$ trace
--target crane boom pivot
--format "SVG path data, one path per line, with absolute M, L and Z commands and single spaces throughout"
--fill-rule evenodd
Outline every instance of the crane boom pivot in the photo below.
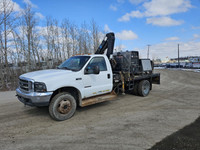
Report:
M 107 48 L 107 52 L 106 54 L 109 59 L 110 57 L 110 55 L 113 54 L 114 44 L 115 40 L 115 36 L 113 32 L 109 32 L 111 33 L 107 33 L 105 37 L 104 38 L 104 39 L 100 45 L 95 53 L 96 54 L 104 54 L 104 53 L 106 50 Z

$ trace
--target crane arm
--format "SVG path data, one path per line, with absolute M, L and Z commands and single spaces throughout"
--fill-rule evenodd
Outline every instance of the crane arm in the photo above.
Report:
M 114 44 L 115 40 L 115 36 L 113 32 L 109 32 L 111 33 L 107 33 L 102 42 L 95 53 L 96 54 L 104 54 L 104 53 L 107 48 L 107 54 L 106 54 L 109 59 L 110 57 L 110 55 L 113 54 Z

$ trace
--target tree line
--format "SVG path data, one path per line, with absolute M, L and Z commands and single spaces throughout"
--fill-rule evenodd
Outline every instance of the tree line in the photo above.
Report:
M 1 0 L 0 3 L 0 70 L 0 90 L 11 90 L 15 89 L 18 83 L 18 76 L 23 73 L 41 69 L 55 68 L 57 65 L 71 56 L 76 54 L 93 53 L 98 47 L 100 43 L 101 35 L 101 29 L 93 19 L 88 23 L 84 22 L 79 26 L 68 19 L 64 19 L 60 22 L 56 19 L 49 16 L 42 20 L 38 17 L 31 4 L 25 4 L 23 9 L 16 11 L 14 8 L 14 3 L 10 0 Z

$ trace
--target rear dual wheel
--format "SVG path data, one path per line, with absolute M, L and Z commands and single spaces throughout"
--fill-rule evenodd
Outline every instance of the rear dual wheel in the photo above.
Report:
M 144 80 L 140 81 L 140 82 L 138 86 L 138 93 L 139 95 L 144 97 L 148 95 L 150 91 L 150 82 L 147 80 Z
M 70 94 L 66 92 L 61 92 L 63 93 L 60 93 L 53 97 L 53 98 L 50 103 L 49 108 L 49 113 L 51 117 L 55 120 L 60 121 L 66 120 L 72 117 L 74 114 L 76 110 L 77 105 L 76 102 L 75 98 Z
M 143 96 L 144 97 L 148 95 L 150 91 L 150 82 L 147 80 L 143 80 L 138 83 L 137 81 L 134 86 L 133 93 L 135 95 Z

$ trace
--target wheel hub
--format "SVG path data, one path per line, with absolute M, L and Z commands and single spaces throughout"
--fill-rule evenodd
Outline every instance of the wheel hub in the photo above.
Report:
M 62 114 L 67 114 L 71 109 L 71 102 L 68 100 L 64 100 L 60 101 L 60 102 L 58 106 L 58 112 L 60 112 Z
M 143 86 L 143 90 L 145 94 L 147 94 L 149 90 L 149 88 L 150 88 L 148 83 L 145 83 Z

